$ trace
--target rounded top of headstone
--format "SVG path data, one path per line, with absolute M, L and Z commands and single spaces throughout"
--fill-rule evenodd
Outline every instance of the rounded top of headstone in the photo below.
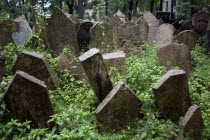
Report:
M 84 61 L 89 58 L 100 52 L 100 50 L 96 48 L 93 48 L 89 50 L 83 54 L 84 55 L 79 56 L 79 60 L 80 62 Z

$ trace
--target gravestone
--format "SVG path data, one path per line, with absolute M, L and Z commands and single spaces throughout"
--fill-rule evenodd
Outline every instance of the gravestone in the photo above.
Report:
M 102 102 L 103 100 L 112 89 L 113 88 L 107 71 L 104 63 L 103 58 L 98 49 L 94 48 L 92 48 L 79 57 L 79 61 L 80 61 L 89 80 L 92 87 L 97 97 L 99 102 Z
M 85 22 L 81 23 L 77 33 L 77 39 L 80 51 L 85 50 L 83 51 L 87 51 L 89 48 L 90 43 L 91 39 L 90 33 L 90 29 L 93 25 L 93 23 L 91 22 Z
M 113 16 L 117 15 L 121 20 L 121 21 L 125 22 L 125 18 L 126 18 L 125 14 L 123 14 L 119 9 L 118 12 Z
M 148 41 L 151 42 L 155 41 L 157 29 L 159 26 L 159 20 L 149 11 L 147 12 L 143 15 L 143 17 L 147 23 L 149 27 Z
M 153 89 L 155 100 L 155 102 L 158 108 L 162 114 L 164 119 L 171 119 L 169 120 L 175 121 L 177 120 L 186 113 L 191 104 L 189 94 L 188 83 L 187 78 L 187 74 L 182 70 L 175 70 L 171 69 L 173 70 L 168 71 L 156 84 L 152 89 Z
M 192 22 L 193 21 L 189 21 L 187 22 L 180 27 L 175 33 L 176 34 L 178 34 L 183 31 L 188 30 L 192 30 L 193 32 L 194 28 Z
M 185 31 L 180 32 L 177 37 L 177 40 L 179 44 L 184 44 L 188 46 L 190 50 L 190 51 L 194 49 L 199 38 L 198 34 L 194 32 L 189 30 L 185 30 Z
M 159 26 L 157 30 L 156 39 L 156 44 L 160 46 L 169 45 L 171 42 L 172 44 L 173 37 L 175 30 L 175 29 L 172 25 L 168 24 L 163 24 Z
M 14 32 L 12 35 L 12 37 L 16 46 L 24 46 L 27 41 L 29 41 L 29 40 L 32 35 L 32 31 L 24 15 L 23 15 L 15 19 L 14 20 L 14 21 L 19 23 L 19 27 L 18 32 Z
M 91 43 L 90 47 L 93 48 L 102 48 L 102 43 L 104 39 L 103 38 L 103 26 L 99 23 L 98 22 L 94 24 L 90 29 Z
M 210 54 L 210 20 L 209 18 L 209 23 L 208 24 L 206 36 L 205 47 L 205 54 L 209 56 L 210 56 L 209 52 Z
M 61 53 L 59 56 L 59 68 L 65 73 L 69 73 L 77 80 L 81 80 L 85 79 L 84 71 L 82 66 L 79 61 L 78 58 L 75 57 L 75 56 L 67 54 Z
M 194 27 L 194 28 L 199 35 L 204 35 L 206 32 L 207 27 L 210 16 L 206 11 L 202 11 L 200 12 L 195 14 L 192 19 L 192 23 Z
M 178 136 L 178 140 L 188 139 L 195 140 L 201 140 L 202 138 L 202 133 L 204 128 L 204 124 L 203 119 L 201 115 L 201 111 L 199 106 L 195 105 L 193 106 L 191 106 L 188 110 L 184 117 L 184 118 L 180 124 L 181 130 Z
M 99 105 L 95 111 L 96 117 L 98 124 L 100 130 L 104 132 L 115 132 L 127 127 L 129 125 L 134 125 L 134 124 L 140 117 L 140 112 L 142 104 L 142 103 L 138 98 L 129 88 L 123 81 L 119 82 L 117 86 L 113 88 L 103 101 Z
M 5 59 L 5 55 L 3 51 L 0 50 L 0 84 L 3 78 L 4 76 L 5 78 L 6 68 Z
M 52 128 L 52 124 L 48 124 L 47 122 L 50 118 L 50 116 L 54 114 L 53 108 L 50 100 L 48 92 L 47 87 L 43 81 L 41 81 L 34 77 L 26 73 L 21 71 L 17 71 L 14 76 L 9 85 L 6 91 L 4 96 L 4 100 L 10 112 L 13 119 L 16 119 L 21 122 L 30 121 L 37 127 L 40 128 L 44 128 L 49 127 L 47 128 Z
M 136 22 L 137 25 L 140 31 L 140 39 L 138 40 L 143 41 L 147 41 L 148 40 L 149 26 L 146 21 L 143 17 L 140 17 Z
M 103 59 L 106 66 L 107 71 L 109 72 L 111 67 L 113 67 L 117 68 L 117 69 L 116 73 L 121 75 L 122 77 L 126 78 L 126 61 L 125 54 L 122 50 L 121 52 L 109 53 L 103 54 Z
M 79 53 L 79 49 L 77 39 L 76 31 L 75 27 L 75 23 L 69 18 L 68 14 L 63 13 L 58 7 L 55 7 L 55 8 L 50 19 L 47 20 L 46 31 L 47 29 L 47 36 L 49 43 L 50 48 L 53 52 L 54 55 L 58 55 L 63 52 L 61 51 L 65 48 L 66 48 L 70 49 L 73 53 L 77 54 Z
M 160 65 L 165 66 L 167 69 L 168 70 L 172 69 L 174 67 L 179 67 L 179 68 L 184 70 L 189 76 L 191 68 L 190 55 L 190 51 L 188 46 L 181 44 L 171 44 L 166 46 L 165 46 L 158 49 L 158 58 Z
M 33 52 L 23 51 L 18 57 L 13 69 L 14 74 L 17 70 L 19 70 L 23 71 L 35 77 L 40 80 L 44 81 L 48 88 L 48 89 L 53 90 L 59 87 L 59 80 L 57 76 L 53 70 L 50 66 L 50 65 L 46 57 L 42 55 L 35 52 Z

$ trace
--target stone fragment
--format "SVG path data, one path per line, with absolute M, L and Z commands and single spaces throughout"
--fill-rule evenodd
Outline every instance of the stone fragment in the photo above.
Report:
M 77 54 L 79 53 L 79 49 L 77 39 L 76 31 L 75 27 L 75 23 L 69 18 L 68 14 L 63 13 L 58 7 L 55 7 L 55 8 L 50 19 L 47 20 L 47 24 L 46 26 L 47 32 L 47 36 L 49 43 L 50 48 L 53 52 L 54 55 L 58 55 L 63 52 L 61 51 L 65 48 L 66 48 L 70 49 L 73 53 Z
M 156 39 L 156 44 L 160 46 L 168 45 L 172 43 L 173 37 L 175 30 L 175 29 L 172 25 L 168 24 L 163 24 L 159 26 L 157 30 Z
M 97 97 L 99 102 L 102 102 L 103 100 L 112 89 L 113 87 L 111 82 L 102 57 L 98 49 L 94 48 L 91 49 L 79 57 L 79 61 L 80 61 L 89 80 L 92 87 Z
M 91 46 L 89 47 L 94 48 L 102 48 L 102 42 L 104 41 L 103 34 L 103 25 L 97 22 L 97 23 L 94 24 L 90 29 L 91 42 Z
M 124 128 L 129 125 L 134 125 L 134 124 L 140 117 L 140 112 L 142 104 L 142 103 L 138 98 L 129 88 L 125 83 L 121 81 L 117 86 L 113 88 L 103 101 L 99 105 L 95 111 L 97 122 L 98 120 L 98 125 L 100 130 L 104 132 L 113 132 L 118 131 Z
M 194 49 L 199 38 L 198 34 L 194 32 L 189 30 L 185 30 L 185 31 L 180 32 L 177 37 L 177 40 L 179 44 L 184 44 L 188 46 L 190 50 L 190 51 Z
M 140 31 L 140 39 L 138 40 L 143 41 L 147 41 L 148 40 L 149 26 L 146 21 L 143 17 L 140 17 L 136 22 L 137 25 Z
M 204 124 L 203 119 L 201 115 L 201 111 L 199 106 L 195 105 L 193 106 L 191 106 L 188 110 L 184 117 L 184 118 L 180 124 L 181 130 L 178 136 L 178 140 L 190 139 L 193 140 L 201 140 L 202 136 L 202 133 L 204 128 Z
M 5 59 L 5 55 L 3 51 L 0 51 L 0 83 L 2 80 L 4 76 L 5 78 L 6 68 Z
M 184 70 L 189 76 L 191 68 L 190 55 L 190 51 L 188 46 L 181 44 L 171 44 L 166 46 L 165 46 L 158 49 L 158 58 L 160 65 L 165 66 L 167 69 L 168 70 L 172 69 L 174 67 L 179 67 L 179 68 Z
M 122 77 L 126 78 L 126 59 L 125 54 L 122 50 L 121 52 L 109 53 L 103 54 L 103 59 L 106 66 L 107 71 L 109 72 L 111 67 L 113 67 L 117 68 L 117 69 L 116 73 L 121 75 Z
M 151 42 L 155 41 L 157 29 L 159 26 L 159 20 L 149 11 L 147 12 L 143 15 L 143 17 L 149 26 L 149 28 L 148 41 Z
M 13 69 L 14 74 L 17 70 L 19 70 L 23 71 L 35 77 L 40 80 L 44 81 L 48 88 L 48 89 L 53 90 L 59 87 L 59 80 L 57 76 L 53 70 L 50 66 L 50 65 L 46 57 L 42 55 L 35 52 L 33 52 L 23 51 L 18 57 Z
M 52 128 L 52 124 L 48 124 L 47 122 L 50 118 L 50 116 L 54 114 L 53 108 L 50 100 L 48 92 L 47 87 L 43 81 L 41 81 L 30 75 L 21 71 L 17 71 L 14 76 L 7 89 L 4 96 L 4 100 L 7 106 L 7 107 L 11 113 L 13 119 L 16 119 L 21 122 L 24 122 L 28 120 L 32 121 L 33 125 L 34 125 L 39 128 L 44 128 L 49 127 L 47 128 Z
M 155 102 L 158 108 L 162 114 L 164 118 L 165 119 L 169 119 L 173 121 L 175 121 L 177 120 L 186 113 L 191 104 L 189 94 L 188 84 L 187 77 L 186 73 L 182 70 L 170 70 L 159 80 L 153 88 L 154 95 L 155 99 Z

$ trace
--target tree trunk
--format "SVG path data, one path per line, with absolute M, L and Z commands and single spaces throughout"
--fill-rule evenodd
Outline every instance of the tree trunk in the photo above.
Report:
M 5 0 L 5 2 L 8 8 L 10 8 L 11 7 L 8 1 L 9 0 Z
M 71 4 L 68 0 L 67 3 L 69 10 L 69 14 L 73 14 L 73 12 L 74 0 L 72 0 L 71 2 Z
M 159 11 L 162 11 L 163 5 L 163 0 L 160 0 L 160 4 Z
M 60 9 L 62 10 L 62 0 L 59 0 Z
M 36 22 L 36 0 L 32 0 L 31 2 L 32 10 L 32 24 L 33 26 Z
M 133 7 L 133 14 L 136 15 L 138 6 L 138 1 L 136 1 Z
M 83 0 L 78 0 L 78 9 L 79 19 L 83 19 L 84 17 L 83 3 Z
M 105 14 L 107 17 L 108 13 L 108 0 L 105 0 Z
M 133 8 L 133 0 L 132 0 L 129 2 L 129 6 L 128 17 L 130 21 L 131 19 Z
M 150 6 L 151 4 L 150 10 L 151 14 L 153 12 L 154 2 L 154 0 L 151 0 Z

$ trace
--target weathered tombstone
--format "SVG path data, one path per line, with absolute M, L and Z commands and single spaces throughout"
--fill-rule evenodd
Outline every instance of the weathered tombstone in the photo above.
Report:
M 189 21 L 187 22 L 178 29 L 175 33 L 176 34 L 178 34 L 183 31 L 188 30 L 194 30 L 194 28 L 192 24 L 192 21 Z
M 206 32 L 207 27 L 210 16 L 206 11 L 202 11 L 194 15 L 192 19 L 192 23 L 194 27 L 194 28 L 199 35 L 204 35 Z
M 61 53 L 62 53 L 63 48 L 69 48 L 73 53 L 77 54 L 79 53 L 79 49 L 77 39 L 76 31 L 75 27 L 75 23 L 70 19 L 68 15 L 64 13 L 57 7 L 55 7 L 55 8 L 50 19 L 47 20 L 47 25 L 46 27 L 47 31 L 47 35 L 49 43 L 50 49 L 55 52 L 53 52 L 54 55 L 58 55 Z
M 190 57 L 190 51 L 188 46 L 181 44 L 171 44 L 166 46 L 165 46 L 158 49 L 158 58 L 160 65 L 164 66 L 168 69 L 167 70 L 173 69 L 171 68 L 176 67 L 178 66 L 181 70 L 182 68 L 189 76 L 191 68 Z
M 90 43 L 91 39 L 90 33 L 90 29 L 93 25 L 93 23 L 91 22 L 85 22 L 81 23 L 77 33 L 77 39 L 80 51 L 85 50 L 83 51 L 87 51 L 89 48 Z
M 143 17 L 140 17 L 136 22 L 137 25 L 140 31 L 140 39 L 138 40 L 143 41 L 147 41 L 148 40 L 149 26 L 146 21 Z
M 159 26 L 157 30 L 156 39 L 156 44 L 161 46 L 168 45 L 171 43 L 172 43 L 173 37 L 175 30 L 175 29 L 172 25 L 168 24 L 163 24 Z
M 111 67 L 113 67 L 117 68 L 117 72 L 115 73 L 119 74 L 125 78 L 126 78 L 126 61 L 125 54 L 122 50 L 121 52 L 109 53 L 103 54 L 103 59 L 106 66 L 107 71 L 109 72 Z
M 125 22 L 125 18 L 126 18 L 125 14 L 123 14 L 119 9 L 118 12 L 113 16 L 117 15 L 121 20 L 121 21 Z
M 191 106 L 188 110 L 184 117 L 184 118 L 180 124 L 181 130 L 178 136 L 178 140 L 190 139 L 195 140 L 201 140 L 202 136 L 202 132 L 204 128 L 204 124 L 203 119 L 201 115 L 201 111 L 199 106 L 195 105 L 193 106 Z
M 18 57 L 13 69 L 13 72 L 15 72 L 18 70 L 24 71 L 25 72 L 35 77 L 40 80 L 44 81 L 48 88 L 48 89 L 53 90 L 59 87 L 59 80 L 57 76 L 53 70 L 50 66 L 50 65 L 46 57 L 42 55 L 35 52 L 31 52 L 23 51 Z
M 143 17 L 149 26 L 149 28 L 148 41 L 151 42 L 155 41 L 157 29 L 159 25 L 159 20 L 149 11 L 147 12 L 143 15 Z
M 84 72 L 83 68 L 78 59 L 72 55 L 61 53 L 59 56 L 59 68 L 65 73 L 69 73 L 77 80 L 81 80 L 85 79 Z
M 32 35 L 32 31 L 24 15 L 23 15 L 19 17 L 14 20 L 14 21 L 19 23 L 19 27 L 18 32 L 14 32 L 12 35 L 12 37 L 16 46 L 24 46 L 27 41 L 29 41 L 29 40 Z
M 100 48 L 102 47 L 102 43 L 104 39 L 103 36 L 103 26 L 97 22 L 97 23 L 94 24 L 90 29 L 91 42 L 91 46 L 89 47 L 94 48 Z
M 102 57 L 98 49 L 94 48 L 92 48 L 79 57 L 79 61 L 80 61 L 89 80 L 92 87 L 97 97 L 99 102 L 102 102 L 103 100 L 112 89 L 113 87 L 111 82 Z
M 206 55 L 210 56 L 210 20 L 209 18 L 209 23 L 208 24 L 206 36 L 205 47 L 205 55 Z
M 187 74 L 182 70 L 170 70 L 159 80 L 153 88 L 154 96 L 155 98 L 155 102 L 158 108 L 162 114 L 164 118 L 165 119 L 169 119 L 173 121 L 175 121 L 177 120 L 186 113 L 191 104 L 189 94 L 188 83 L 187 78 Z
M 142 103 L 138 98 L 129 88 L 125 83 L 121 81 L 117 86 L 113 88 L 103 101 L 100 104 L 95 111 L 97 122 L 98 120 L 99 129 L 104 132 L 113 132 L 118 131 L 124 128 L 129 125 L 134 125 L 135 121 L 140 118 L 140 112 L 142 104 Z
M 21 122 L 25 122 L 26 120 L 30 120 L 36 127 L 41 128 L 46 128 L 44 127 L 52 128 L 52 124 L 48 124 L 47 122 L 50 118 L 50 116 L 54 114 L 53 108 L 50 100 L 48 92 L 47 87 L 44 82 L 39 80 L 36 78 L 21 71 L 17 71 L 14 76 L 7 89 L 4 96 L 4 100 L 7 106 L 11 113 L 13 119 L 16 119 Z
M 5 75 L 6 71 L 5 57 L 5 55 L 3 51 L 0 51 L 0 83 Z
M 190 51 L 194 49 L 199 38 L 198 34 L 194 32 L 189 30 L 185 30 L 185 31 L 180 32 L 177 37 L 177 40 L 179 44 L 184 44 L 188 46 L 190 50 Z

